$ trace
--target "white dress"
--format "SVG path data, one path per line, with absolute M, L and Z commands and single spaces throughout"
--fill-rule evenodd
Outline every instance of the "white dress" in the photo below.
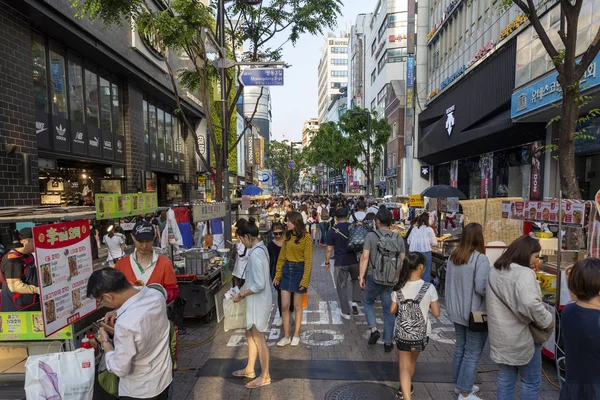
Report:
M 272 295 L 270 281 L 270 275 L 268 251 L 262 240 L 253 247 L 249 251 L 248 262 L 246 270 L 246 274 L 245 289 L 250 290 L 254 293 L 247 297 L 246 315 L 247 329 L 251 329 L 254 324 L 259 332 L 267 332 L 269 319 L 272 306 Z

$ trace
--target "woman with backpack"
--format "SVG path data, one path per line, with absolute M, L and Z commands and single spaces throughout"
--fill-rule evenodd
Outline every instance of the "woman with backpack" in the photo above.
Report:
M 410 252 L 419 252 L 425 257 L 426 261 L 422 277 L 425 282 L 431 282 L 432 247 L 437 245 L 437 239 L 434 230 L 429 225 L 429 213 L 424 213 L 419 216 L 416 226 L 413 227 L 407 240 Z
M 415 372 L 417 360 L 421 351 L 423 351 L 428 343 L 431 330 L 431 325 L 428 317 L 430 308 L 434 317 L 439 318 L 440 310 L 437 291 L 432 284 L 421 279 L 425 268 L 426 258 L 420 253 L 409 253 L 405 259 L 401 270 L 398 284 L 393 288 L 390 312 L 396 315 L 394 337 L 398 350 L 400 386 L 396 395 L 400 399 L 410 400 L 414 389 L 411 382 Z
M 469 326 L 471 312 L 485 312 L 486 285 L 490 269 L 490 263 L 484 252 L 484 240 L 482 226 L 477 223 L 470 223 L 464 228 L 458 248 L 453 252 L 447 265 L 447 270 L 445 290 L 445 305 L 450 319 L 454 324 L 456 335 L 456 343 L 454 351 L 452 374 L 459 400 L 481 400 L 474 393 L 478 392 L 479 388 L 473 385 L 477 371 L 477 366 L 485 345 L 488 336 L 487 331 L 472 331 Z
M 278 260 L 273 284 L 281 289 L 284 336 L 276 345 L 282 347 L 289 345 L 296 346 L 301 342 L 299 336 L 303 312 L 302 307 L 302 295 L 294 295 L 306 293 L 310 282 L 312 266 L 312 244 L 310 236 L 305 230 L 302 214 L 295 212 L 289 212 L 286 217 L 287 230 Z M 293 297 L 295 316 L 295 334 L 290 339 L 290 305 Z
M 330 213 L 325 200 L 321 200 L 319 207 L 317 209 L 317 214 L 319 219 L 320 237 L 320 245 L 326 248 L 327 244 L 327 234 L 329 230 L 330 226 L 330 222 L 331 218 Z

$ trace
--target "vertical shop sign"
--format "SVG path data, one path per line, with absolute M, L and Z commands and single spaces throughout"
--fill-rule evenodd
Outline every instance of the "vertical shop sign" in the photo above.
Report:
M 483 198 L 489 197 L 493 194 L 490 191 L 491 189 L 493 173 L 493 153 L 485 153 L 481 158 L 480 164 L 481 166 L 481 186 L 480 197 Z
M 540 152 L 541 142 L 537 141 L 531 144 L 531 172 L 530 195 L 530 200 L 535 201 L 540 200 L 541 194 L 541 169 Z
M 458 187 L 458 181 L 457 183 L 458 177 L 458 160 L 456 160 L 451 162 L 450 167 L 450 185 L 456 188 Z
M 96 301 L 87 297 L 86 289 L 88 280 L 93 270 L 91 255 L 91 245 L 89 224 L 87 220 L 79 220 L 71 222 L 33 227 L 33 235 L 35 247 L 37 271 L 40 283 L 40 298 L 44 327 L 44 332 L 46 337 L 80 320 L 97 309 Z

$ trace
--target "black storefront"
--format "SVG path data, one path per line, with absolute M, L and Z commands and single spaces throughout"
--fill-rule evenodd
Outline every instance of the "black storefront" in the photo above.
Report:
M 461 79 L 432 101 L 419 116 L 419 159 L 433 167 L 434 184 L 451 184 L 459 187 L 470 198 L 481 198 L 481 182 L 489 172 L 491 198 L 512 195 L 525 195 L 524 189 L 515 187 L 510 191 L 509 177 L 529 181 L 528 170 L 522 166 L 531 165 L 531 143 L 545 139 L 545 125 L 540 123 L 517 123 L 512 121 L 510 113 L 511 98 L 515 82 L 516 41 L 513 40 L 497 49 L 479 64 L 475 64 Z

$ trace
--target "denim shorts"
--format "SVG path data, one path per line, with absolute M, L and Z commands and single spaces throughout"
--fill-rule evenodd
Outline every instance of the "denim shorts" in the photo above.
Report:
M 286 261 L 283 266 L 282 275 L 279 286 L 280 290 L 283 290 L 294 293 L 306 293 L 307 289 L 301 290 L 299 289 L 304 273 L 304 262 L 294 262 Z

